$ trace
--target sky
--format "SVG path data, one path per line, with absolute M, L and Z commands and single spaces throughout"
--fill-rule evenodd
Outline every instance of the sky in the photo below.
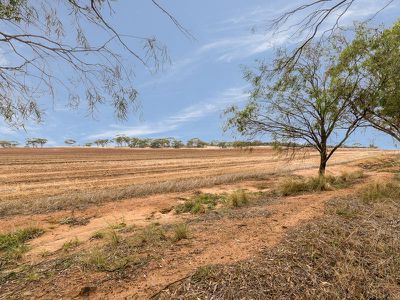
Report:
M 184 140 L 197 137 L 207 141 L 241 139 L 233 132 L 224 133 L 222 112 L 228 105 L 245 103 L 249 86 L 243 78 L 243 66 L 256 66 L 256 60 L 271 60 L 277 47 L 293 47 L 294 40 L 289 33 L 272 33 L 268 25 L 273 18 L 293 7 L 306 2 L 298 0 L 245 0 L 207 0 L 199 1 L 191 0 L 159 1 L 163 6 L 178 19 L 181 24 L 190 32 L 193 38 L 188 38 L 163 14 L 148 0 L 129 1 L 119 0 L 114 3 L 114 14 L 111 20 L 112 25 L 122 34 L 137 34 L 155 36 L 167 46 L 171 63 L 164 65 L 162 70 L 154 74 L 129 57 L 126 62 L 133 64 L 135 72 L 134 83 L 139 92 L 140 110 L 130 115 L 127 121 L 122 122 L 115 119 L 111 107 L 100 106 L 94 117 L 88 115 L 84 106 L 74 110 L 67 109 L 61 92 L 56 101 L 45 101 L 46 114 L 42 124 L 28 124 L 26 131 L 13 129 L 0 122 L 0 140 L 16 140 L 22 143 L 29 137 L 43 137 L 49 140 L 48 146 L 62 146 L 65 139 L 72 138 L 81 144 L 100 138 L 112 138 L 119 134 L 140 137 L 174 137 Z M 355 5 L 342 19 L 342 25 L 350 25 L 355 21 L 365 20 L 375 14 L 381 1 L 373 0 L 358 0 Z M 392 148 L 396 147 L 392 139 L 374 130 L 360 130 L 351 137 L 347 144 L 359 143 L 366 145 L 373 143 L 383 148 Z M 400 11 L 400 1 L 396 1 L 376 17 L 373 22 L 389 26 L 396 21 Z

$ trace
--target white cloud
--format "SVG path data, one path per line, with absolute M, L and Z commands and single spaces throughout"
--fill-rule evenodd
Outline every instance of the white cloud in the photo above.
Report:
M 143 136 L 170 132 L 187 123 L 195 121 L 212 114 L 221 112 L 229 104 L 233 104 L 241 102 L 248 98 L 248 94 L 245 92 L 247 87 L 243 86 L 243 87 L 230 88 L 215 96 L 190 106 L 182 110 L 176 114 L 166 118 L 158 122 L 131 127 L 115 125 L 110 126 L 111 129 L 103 132 L 90 135 L 86 138 L 91 139 L 106 138 L 113 137 L 119 134 L 130 136 Z
M 5 135 L 15 135 L 16 131 L 10 128 L 11 127 L 4 126 L 0 126 L 0 134 Z

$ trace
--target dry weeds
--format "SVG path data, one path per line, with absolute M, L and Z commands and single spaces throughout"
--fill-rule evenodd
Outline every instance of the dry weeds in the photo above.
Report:
M 280 245 L 256 258 L 232 265 L 214 266 L 200 269 L 191 277 L 175 284 L 154 295 L 156 299 L 397 299 L 400 294 L 400 226 L 399 217 L 400 211 L 399 182 L 393 182 L 383 186 L 384 193 L 377 193 L 372 197 L 368 196 L 369 201 L 365 201 L 365 193 L 371 195 L 369 186 L 360 194 L 344 199 L 337 199 L 329 202 L 324 216 L 291 232 Z

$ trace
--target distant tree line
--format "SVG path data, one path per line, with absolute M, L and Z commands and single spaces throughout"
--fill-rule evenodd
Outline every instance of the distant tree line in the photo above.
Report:
M 224 149 L 225 148 L 248 148 L 262 146 L 269 146 L 276 150 L 287 148 L 299 147 L 298 148 L 312 147 L 312 145 L 289 142 L 284 142 L 276 141 L 268 142 L 256 140 L 252 141 L 229 141 L 213 140 L 209 143 L 198 138 L 194 138 L 190 139 L 185 143 L 181 140 L 172 137 L 162 138 L 146 138 L 130 137 L 122 135 L 119 135 L 111 139 L 99 139 L 89 142 L 83 144 L 84 147 L 90 147 L 94 146 L 103 148 L 111 145 L 117 147 L 142 148 L 176 148 L 195 148 L 216 147 Z M 25 147 L 36 148 L 41 148 L 48 143 L 48 140 L 44 138 L 28 138 L 25 143 Z M 13 148 L 18 146 L 20 142 L 12 141 L 0 140 L 0 148 Z M 367 148 L 358 143 L 351 145 L 344 145 L 343 148 Z M 63 143 L 69 146 L 74 146 L 77 142 L 73 139 L 66 139 Z M 368 148 L 378 148 L 374 145 L 370 144 Z

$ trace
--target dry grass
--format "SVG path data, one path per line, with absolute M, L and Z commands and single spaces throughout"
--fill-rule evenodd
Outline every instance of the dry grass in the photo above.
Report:
M 339 176 L 331 176 L 331 175 L 323 177 L 315 176 L 317 177 L 292 177 L 286 178 L 279 183 L 275 191 L 278 195 L 285 196 L 295 195 L 303 193 L 326 191 L 347 187 L 352 184 L 363 178 L 364 178 L 364 173 L 360 171 L 356 171 L 349 173 L 343 173 Z
M 160 299 L 397 299 L 400 294 L 400 224 L 399 220 L 400 210 L 399 183 L 395 181 L 390 183 L 382 184 L 377 188 L 368 186 L 358 194 L 346 199 L 337 199 L 330 202 L 323 217 L 292 231 L 281 244 L 256 258 L 231 265 L 209 267 L 200 269 L 191 277 L 168 288 L 154 297 Z
M 189 236 L 189 229 L 187 224 L 182 223 L 180 224 L 175 225 L 174 230 L 174 235 L 173 240 L 175 241 L 179 241 L 185 239 L 187 239 Z
M 33 239 L 43 234 L 44 230 L 39 228 L 33 227 L 29 227 L 27 228 L 21 229 L 11 233 L 0 234 L 0 270 L 3 264 L 5 265 L 17 259 L 21 258 L 23 254 L 28 250 L 28 246 L 26 244 L 29 240 Z
M 230 193 L 218 194 L 202 193 L 198 193 L 183 202 L 175 207 L 175 211 L 177 214 L 184 213 L 200 214 L 208 212 L 215 210 L 219 206 L 225 208 L 236 208 L 244 206 L 250 203 L 250 198 L 254 199 L 259 196 L 259 193 L 250 193 L 242 189 L 239 189 Z

